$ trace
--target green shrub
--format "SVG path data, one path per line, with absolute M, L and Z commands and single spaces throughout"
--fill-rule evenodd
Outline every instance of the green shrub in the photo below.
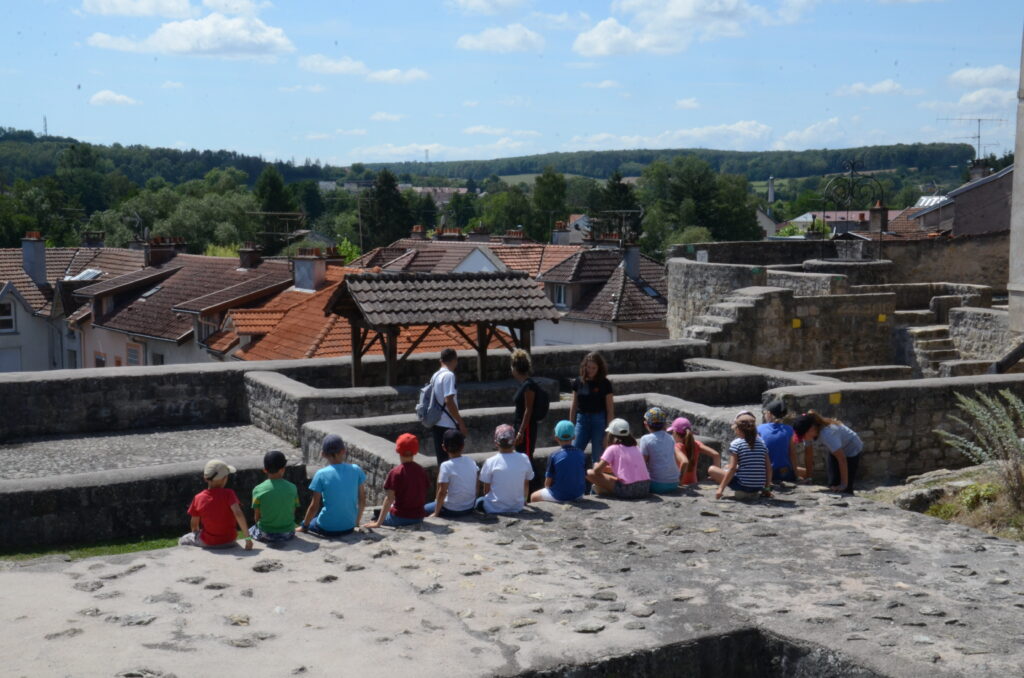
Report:
M 927 515 L 943 519 L 944 520 L 951 520 L 958 515 L 960 508 L 954 503 L 941 502 L 932 504 L 925 512 Z
M 983 503 L 988 503 L 994 501 L 998 496 L 1000 489 L 997 485 L 990 483 L 977 483 L 964 488 L 959 495 L 959 500 L 962 505 L 969 510 L 973 510 Z
M 1019 511 L 1024 511 L 1024 444 L 1021 439 L 1021 432 L 1024 428 L 1024 402 L 1008 390 L 1002 390 L 996 398 L 977 391 L 975 400 L 956 392 L 958 407 L 965 416 L 949 415 L 950 419 L 961 427 L 968 435 L 961 435 L 941 430 L 934 431 L 942 440 L 977 463 L 996 462 L 1012 505 Z

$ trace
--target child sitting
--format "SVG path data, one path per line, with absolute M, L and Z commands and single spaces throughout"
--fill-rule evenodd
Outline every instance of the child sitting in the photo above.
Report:
M 322 456 L 329 465 L 318 470 L 310 484 L 311 500 L 303 521 L 298 529 L 302 532 L 309 532 L 322 537 L 335 537 L 350 533 L 356 527 L 365 507 L 365 472 L 357 465 L 344 462 L 347 452 L 343 439 L 335 434 L 328 434 L 322 442 Z
M 455 517 L 467 514 L 472 511 L 476 502 L 476 495 L 478 475 L 478 467 L 472 459 L 462 456 L 465 438 L 461 432 L 455 429 L 448 429 L 443 435 L 442 446 L 449 458 L 440 465 L 437 481 L 436 500 L 424 505 L 424 511 L 432 517 Z
M 608 445 L 595 466 L 587 472 L 587 480 L 593 484 L 597 493 L 601 495 L 611 495 L 621 498 L 642 498 L 650 493 L 650 476 L 642 454 L 631 434 L 628 422 L 620 418 L 615 418 L 606 429 Z
M 761 438 L 757 433 L 756 420 L 750 411 L 742 411 L 735 418 L 732 427 L 737 436 L 730 445 L 729 467 L 725 470 L 716 465 L 709 468 L 709 476 L 720 484 L 716 492 L 716 499 L 721 499 L 727 486 L 737 492 L 752 495 L 759 493 L 763 496 L 771 496 L 770 490 L 772 469 L 768 450 Z
M 646 462 L 650 476 L 650 492 L 655 493 L 668 493 L 678 489 L 681 477 L 681 461 L 676 454 L 675 443 L 671 435 L 664 430 L 668 416 L 661 408 L 653 407 L 644 412 L 644 424 L 648 432 L 639 440 L 639 448 Z
M 287 541 L 294 537 L 295 523 L 295 511 L 299 504 L 297 489 L 293 483 L 283 478 L 286 470 L 287 460 L 281 451 L 270 451 L 264 455 L 263 470 L 268 478 L 254 488 L 252 494 L 252 506 L 254 513 L 254 524 L 249 530 L 250 536 L 259 541 L 270 543 Z
M 253 549 L 252 537 L 248 535 L 248 527 L 235 492 L 225 487 L 230 475 L 237 470 L 219 459 L 207 461 L 203 475 L 208 487 L 193 498 L 187 512 L 191 517 L 190 526 L 191 532 L 179 538 L 179 545 L 192 545 L 207 548 L 229 548 L 237 545 L 236 525 L 245 535 L 245 550 Z
M 489 514 L 500 513 L 516 513 L 522 511 L 529 496 L 529 481 L 533 479 L 534 473 L 531 462 L 527 456 L 514 450 L 514 443 L 516 436 L 514 428 L 506 423 L 495 428 L 494 443 L 499 452 L 485 461 L 479 476 L 483 495 L 477 502 L 477 508 Z
M 418 524 L 422 522 L 425 516 L 424 506 L 430 482 L 425 470 L 413 460 L 419 449 L 418 439 L 414 434 L 404 433 L 398 437 L 395 448 L 402 462 L 390 471 L 383 486 L 386 492 L 385 500 L 375 520 L 363 526 L 369 528 L 375 528 L 383 526 L 396 527 Z
M 675 419 L 668 428 L 675 442 L 675 450 L 681 473 L 681 479 L 680 484 L 685 486 L 698 484 L 697 470 L 699 458 L 702 454 L 711 458 L 713 466 L 721 466 L 721 457 L 718 452 L 696 439 L 693 432 L 691 423 L 686 417 L 680 417 Z
M 561 503 L 580 500 L 585 492 L 586 457 L 583 451 L 574 446 L 575 426 L 569 420 L 561 420 L 555 426 L 554 435 L 561 448 L 549 457 L 545 475 L 544 488 L 534 492 L 529 499 L 533 502 L 546 501 Z

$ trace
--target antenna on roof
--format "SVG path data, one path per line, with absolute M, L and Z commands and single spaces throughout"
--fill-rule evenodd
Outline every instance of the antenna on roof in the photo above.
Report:
M 976 122 L 977 130 L 976 134 L 966 137 L 975 141 L 976 149 L 976 161 L 980 161 L 982 157 L 982 151 L 983 147 L 981 130 L 983 122 L 1006 122 L 1005 118 L 983 117 L 954 117 L 950 118 L 940 118 L 937 120 L 951 121 Z

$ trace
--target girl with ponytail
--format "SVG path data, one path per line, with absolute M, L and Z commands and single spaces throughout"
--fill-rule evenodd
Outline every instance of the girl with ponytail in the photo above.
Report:
M 716 465 L 709 468 L 709 476 L 719 484 L 715 499 L 721 499 L 727 486 L 737 492 L 759 493 L 763 496 L 771 496 L 771 464 L 767 448 L 757 432 L 756 418 L 750 411 L 742 411 L 735 417 L 732 427 L 737 436 L 730 445 L 730 455 L 728 467 L 724 469 Z

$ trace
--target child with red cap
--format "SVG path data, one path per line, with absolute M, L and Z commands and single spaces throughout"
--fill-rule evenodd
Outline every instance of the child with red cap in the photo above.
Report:
M 363 527 L 374 528 L 382 526 L 397 527 L 417 524 L 422 522 L 425 516 L 424 506 L 429 488 L 430 482 L 425 470 L 413 460 L 419 449 L 419 440 L 414 434 L 404 433 L 398 437 L 395 448 L 402 462 L 390 471 L 384 483 L 384 488 L 387 494 L 375 521 L 367 523 Z

